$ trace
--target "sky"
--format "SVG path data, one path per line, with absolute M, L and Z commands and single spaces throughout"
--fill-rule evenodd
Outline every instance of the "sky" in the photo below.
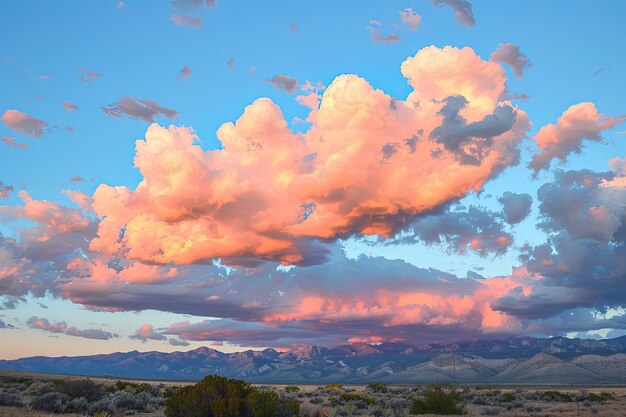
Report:
M 3 4 L 1 23 L 0 72 L 0 358 L 96 354 L 120 351 L 174 351 L 206 346 L 229 352 L 254 348 L 392 342 L 412 344 L 517 336 L 617 337 L 626 333 L 626 135 L 624 27 L 625 4 L 620 1 L 543 2 L 442 0 L 338 1 L 117 0 L 40 2 L 28 0 Z

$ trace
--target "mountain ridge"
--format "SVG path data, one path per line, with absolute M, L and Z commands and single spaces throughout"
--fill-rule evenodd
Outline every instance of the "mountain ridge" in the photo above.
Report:
M 399 343 L 369 344 L 365 343 L 346 344 L 333 347 L 302 346 L 283 352 L 270 348 L 227 353 L 204 346 L 192 350 L 167 353 L 156 351 L 143 352 L 135 351 L 92 355 L 51 357 L 39 356 L 10 360 L 0 360 L 0 369 L 127 378 L 183 380 L 198 380 L 210 373 L 261 383 L 366 383 L 373 382 L 396 383 L 447 383 L 451 382 L 486 383 L 626 383 L 626 336 L 613 339 L 570 339 L 562 337 L 545 338 L 523 337 L 499 339 L 476 339 L 447 343 L 435 343 L 415 346 Z

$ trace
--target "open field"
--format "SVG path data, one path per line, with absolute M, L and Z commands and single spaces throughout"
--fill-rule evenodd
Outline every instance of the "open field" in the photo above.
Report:
M 164 417 L 166 398 L 175 394 L 181 386 L 194 384 L 190 382 L 120 380 L 106 378 L 43 374 L 27 372 L 0 371 L 0 417 L 30 416 L 35 417 L 62 414 L 66 416 L 117 416 L 130 415 Z M 481 386 L 463 385 L 454 387 L 442 387 L 442 392 L 454 394 L 459 406 L 470 416 L 519 416 L 548 417 L 591 416 L 626 417 L 626 386 L 599 386 L 593 387 L 571 386 Z M 376 384 L 364 385 L 331 385 L 254 385 L 260 391 L 269 390 L 277 392 L 283 398 L 300 402 L 300 415 L 307 417 L 340 416 L 358 416 L 397 417 L 410 415 L 415 402 L 427 403 L 429 396 L 437 389 L 427 385 L 401 386 Z

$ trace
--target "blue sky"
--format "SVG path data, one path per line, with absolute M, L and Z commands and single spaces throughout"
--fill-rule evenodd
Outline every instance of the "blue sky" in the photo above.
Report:
M 504 64 L 508 92 L 528 95 L 528 99 L 512 102 L 527 113 L 532 124 L 520 144 L 521 163 L 508 165 L 499 176 L 491 174 L 478 193 L 471 192 L 436 208 L 448 214 L 475 205 L 497 214 L 503 210 L 497 199 L 506 192 L 529 195 L 534 200 L 529 212 L 519 224 L 502 226 L 515 240 L 502 251 L 455 250 L 444 243 L 431 244 L 418 237 L 412 244 L 391 244 L 378 236 L 349 232 L 319 244 L 342 247 L 355 263 L 361 254 L 393 260 L 400 259 L 420 268 L 432 268 L 464 279 L 469 270 L 488 278 L 511 275 L 512 269 L 532 262 L 517 256 L 543 244 L 553 235 L 572 232 L 557 219 L 553 221 L 564 229 L 547 232 L 536 225 L 550 214 L 541 211 L 536 191 L 546 183 L 557 183 L 556 169 L 607 172 L 609 159 L 626 156 L 626 147 L 623 124 L 626 64 L 623 49 L 625 4 L 617 1 L 583 2 L 495 2 L 475 1 L 471 4 L 476 22 L 472 27 L 458 23 L 451 6 L 435 6 L 432 1 L 277 1 L 273 2 L 219 1 L 215 6 L 181 11 L 167 1 L 11 2 L 4 5 L 0 20 L 3 41 L 0 47 L 0 114 L 12 109 L 48 123 L 45 135 L 30 139 L 6 123 L 0 123 L 0 136 L 29 145 L 28 150 L 0 143 L 0 182 L 14 188 L 0 203 L 4 207 L 22 206 L 18 192 L 25 189 L 34 200 L 45 200 L 76 209 L 78 205 L 60 192 L 69 188 L 92 196 L 100 184 L 135 188 L 144 177 L 134 165 L 135 141 L 144 138 L 150 122 L 127 115 L 112 117 L 101 109 L 126 97 L 150 100 L 178 112 L 176 117 L 153 116 L 156 124 L 191 127 L 201 140 L 197 143 L 205 152 L 223 147 L 215 134 L 223 123 L 237 121 L 246 107 L 260 97 L 268 97 L 279 106 L 291 130 L 305 134 L 311 125 L 293 119 L 306 119 L 311 109 L 298 103 L 299 88 L 293 95 L 267 81 L 279 74 L 297 79 L 300 87 L 308 80 L 328 87 L 339 74 L 356 74 L 388 95 L 403 101 L 413 89 L 399 70 L 402 62 L 427 46 L 470 48 L 485 62 L 501 43 L 513 43 L 530 61 L 521 78 L 515 78 L 511 67 Z M 63 294 L 54 281 L 37 290 L 17 291 L 15 285 L 0 286 L 8 306 L 0 312 L 0 320 L 17 328 L 0 330 L 14 335 L 4 357 L 41 353 L 33 342 L 54 338 L 55 353 L 92 353 L 135 348 L 166 350 L 177 349 L 164 341 L 128 339 L 142 323 L 150 323 L 165 334 L 190 341 L 192 347 L 217 341 L 211 338 L 175 333 L 171 326 L 188 320 L 193 324 L 208 319 L 239 320 L 235 326 L 257 326 L 260 322 L 233 315 L 194 314 L 189 318 L 159 304 L 137 312 L 129 305 L 124 312 L 93 312 L 113 308 Z M 534 179 L 527 165 L 538 149 L 532 138 L 546 125 L 555 122 L 571 105 L 591 101 L 602 115 L 618 118 L 613 126 L 601 130 L 602 141 L 581 139 L 583 153 L 569 153 L 565 163 L 555 160 Z M 541 317 L 536 324 L 532 314 L 511 314 L 517 321 L 493 334 L 582 334 L 597 327 L 577 330 L 554 315 Z M 103 342 L 53 333 L 26 324 L 34 316 L 80 328 L 102 328 L 120 336 Z M 35 224 L 28 214 L 10 215 L 7 208 L 0 220 L 0 233 L 23 250 L 26 244 L 20 233 Z M 578 314 L 601 305 L 619 309 L 620 301 L 598 294 L 596 302 L 566 305 Z M 609 241 L 619 248 L 624 209 L 619 201 L 607 203 L 618 222 Z M 415 32 L 401 22 L 400 11 L 409 8 L 422 17 Z M 201 28 L 176 25 L 172 20 L 173 14 L 203 19 Z M 379 28 L 383 37 L 395 32 L 400 41 L 388 44 L 374 42 L 369 28 Z M 36 279 L 42 271 L 31 269 L 0 277 L 5 280 Z M 549 271 L 534 271 L 546 288 L 554 288 Z M 359 335 L 339 333 L 326 343 L 344 342 Z M 130 262 L 148 262 L 144 259 L 106 259 L 109 265 Z M 59 269 L 58 275 L 71 280 L 67 267 L 50 259 Z M 351 276 L 338 286 L 359 285 L 359 277 Z M 246 347 L 249 342 L 235 338 L 221 342 Z M 96 227 L 102 215 L 86 214 Z M 85 82 L 85 69 L 99 74 Z M 486 334 L 481 327 L 460 334 Z M 179 77 L 184 65 L 192 71 L 188 77 Z M 61 104 L 67 100 L 79 109 L 67 110 Z M 85 259 L 100 259 L 101 253 L 86 253 Z M 617 264 L 609 263 L 592 267 L 601 271 Z M 609 323 L 618 335 L 622 323 Z M 332 261 L 326 261 L 323 271 L 332 270 Z M 605 205 L 594 196 L 592 207 Z M 209 261 L 191 263 L 202 269 Z M 306 265 L 294 268 L 306 275 Z M 179 265 L 176 258 L 162 265 Z M 419 220 L 421 213 L 405 225 Z M 295 341 L 286 337 L 285 346 Z M 43 310 L 38 301 L 50 307 Z M 258 346 L 267 345 L 261 337 Z

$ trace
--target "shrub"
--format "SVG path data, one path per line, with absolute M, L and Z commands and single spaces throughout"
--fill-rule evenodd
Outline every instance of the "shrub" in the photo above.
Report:
M 599 403 L 604 402 L 608 400 L 614 399 L 614 394 L 607 392 L 604 391 L 599 394 L 591 393 L 588 394 L 587 398 L 590 402 L 594 402 Z
M 511 402 L 515 400 L 515 393 L 511 392 L 506 392 L 501 395 L 502 399 L 502 401 L 507 402 Z
M 374 398 L 360 395 L 355 393 L 345 393 L 340 396 L 340 398 L 344 401 L 362 401 L 369 405 L 374 405 L 376 404 L 376 400 Z
M 388 388 L 386 384 L 376 383 L 371 383 L 367 385 L 367 389 L 378 393 L 384 393 L 388 391 Z
M 102 393 L 99 386 L 94 382 L 88 379 L 83 380 L 71 380 L 61 381 L 57 384 L 59 392 L 64 394 L 73 399 L 78 398 L 85 398 L 88 402 L 94 401 L 102 397 Z
M 558 401 L 571 402 L 572 398 L 570 394 L 561 392 L 559 391 L 545 391 L 544 393 L 544 397 L 549 401 Z
M 456 390 L 451 388 L 445 388 L 442 386 L 437 386 L 431 388 L 426 391 L 425 399 L 418 398 L 414 398 L 410 410 L 412 414 L 436 414 L 443 415 L 464 414 L 466 413 L 464 407 L 460 403 L 460 397 Z
M 293 385 L 289 385 L 285 387 L 285 391 L 288 392 L 295 392 L 300 391 L 300 388 L 297 386 Z
M 280 398 L 276 392 L 267 390 L 268 391 L 259 391 L 253 392 L 249 395 L 248 400 L 254 417 L 293 417 L 299 415 L 300 403 L 297 401 Z
M 343 388 L 343 385 L 341 384 L 329 384 L 325 386 L 324 389 L 328 391 L 337 390 L 339 390 Z
M 243 381 L 229 379 L 215 375 L 205 377 L 202 381 L 192 386 L 185 386 L 174 393 L 166 401 L 165 415 L 169 417 L 237 417 L 250 415 L 245 399 L 252 391 L 251 385 Z
M 0 406 L 20 406 L 22 402 L 20 396 L 14 393 L 9 393 L 0 391 Z
M 66 405 L 70 399 L 67 395 L 57 392 L 50 392 L 38 397 L 34 398 L 31 404 L 35 409 L 51 412 L 61 412 L 65 411 Z

